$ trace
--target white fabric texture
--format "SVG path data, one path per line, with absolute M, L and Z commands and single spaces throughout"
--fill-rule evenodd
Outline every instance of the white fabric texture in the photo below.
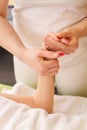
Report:
M 52 114 L 48 114 L 45 110 L 41 109 L 33 109 L 28 106 L 23 104 L 19 104 L 14 101 L 8 99 L 0 96 L 0 130 L 87 130 L 87 98 L 71 96 L 55 96 L 54 105 L 54 110 Z M 32 88 L 26 86 L 22 83 L 18 83 L 11 89 L 13 90 L 8 90 L 4 89 L 3 92 L 6 93 L 10 93 L 24 95 L 30 95 L 34 94 L 35 90 Z

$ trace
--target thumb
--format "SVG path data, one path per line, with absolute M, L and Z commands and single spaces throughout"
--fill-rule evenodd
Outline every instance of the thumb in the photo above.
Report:
M 70 31 L 69 33 L 68 29 L 66 29 L 60 32 L 56 33 L 57 38 L 59 38 L 57 39 L 61 38 L 59 39 L 66 38 L 70 37 Z

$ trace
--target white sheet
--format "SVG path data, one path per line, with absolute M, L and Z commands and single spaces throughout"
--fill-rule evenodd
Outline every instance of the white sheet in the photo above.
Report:
M 87 130 L 87 98 L 78 97 L 72 96 L 55 96 L 54 107 L 54 109 L 53 114 L 48 114 L 45 110 L 41 109 L 33 109 L 23 104 L 19 104 L 13 101 L 0 96 L 0 130 Z M 19 83 L 15 85 L 12 90 L 3 90 L 3 92 L 18 94 L 25 95 L 29 95 L 33 94 L 35 90 L 26 86 L 22 83 Z

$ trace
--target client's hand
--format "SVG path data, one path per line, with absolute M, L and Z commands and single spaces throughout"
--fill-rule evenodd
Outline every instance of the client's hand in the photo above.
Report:
M 43 46 L 45 46 L 46 49 L 53 51 L 61 51 L 65 53 L 63 54 L 69 54 L 75 51 L 78 47 L 78 38 L 76 33 L 74 32 L 76 32 L 75 29 L 70 28 L 66 28 L 68 29 L 65 29 L 62 31 L 55 34 L 53 33 L 47 35 L 44 39 Z

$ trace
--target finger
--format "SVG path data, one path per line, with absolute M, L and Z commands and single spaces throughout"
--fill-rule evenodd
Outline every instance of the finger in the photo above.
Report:
M 42 48 L 45 49 L 46 49 L 47 45 L 46 42 L 42 42 Z
M 76 48 L 77 47 L 71 46 L 73 47 L 70 46 L 68 47 L 63 50 L 64 52 L 64 54 L 70 54 L 74 52 L 75 52 Z
M 59 40 L 61 41 L 61 42 L 67 45 L 68 45 L 70 40 L 67 38 L 63 38 Z
M 62 50 L 62 51 L 66 48 L 69 43 L 69 39 L 68 38 L 64 38 L 60 39 L 60 41 L 59 42 L 54 40 L 52 37 L 48 37 L 48 39 L 46 40 L 48 40 L 46 44 L 46 49 L 50 50 L 51 51 L 56 51 L 60 50 L 58 51 Z
M 57 60 L 45 61 L 47 60 L 43 60 L 42 59 L 41 64 L 39 64 L 38 68 L 39 66 L 39 72 L 37 72 L 41 75 L 43 75 L 53 73 L 57 73 L 58 71 L 59 65 Z
M 69 47 L 68 46 L 70 45 L 66 44 L 68 40 L 66 41 L 54 43 L 56 42 L 52 43 L 54 44 L 50 43 L 51 44 L 47 43 L 46 48 L 46 49 L 50 51 L 58 52 L 59 56 L 63 56 L 65 52 L 66 55 L 67 53 L 66 52 L 66 48 L 68 51 Z M 63 44 L 63 42 L 64 42 L 64 43 Z M 65 42 L 66 42 L 66 43 L 65 44 Z M 48 44 L 49 44 L 49 45 L 48 46 Z
M 50 71 L 45 73 L 41 73 L 40 75 L 44 76 L 47 75 L 45 76 L 54 75 L 58 73 L 58 69 L 57 71 L 53 70 L 54 71 Z
M 55 51 L 55 50 L 52 44 L 49 44 L 47 41 L 45 44 L 45 49 L 46 49 L 50 51 Z
M 46 42 L 46 40 L 47 42 L 50 37 L 56 41 L 60 41 L 59 40 L 56 36 L 56 34 L 52 33 L 48 34 L 44 39 L 45 43 Z
M 56 38 L 56 34 L 52 33 L 51 32 L 48 38 L 50 37 L 57 42 L 61 39 L 57 37 Z
M 57 52 L 59 50 L 63 51 L 68 45 L 61 42 L 58 42 L 56 48 Z
M 70 31 L 67 30 L 69 29 L 66 29 L 57 33 L 56 34 L 57 38 L 61 38 L 59 39 L 67 37 L 68 39 L 70 36 Z
M 78 42 L 74 37 L 70 42 L 67 48 L 65 48 L 66 53 L 71 53 L 75 52 L 75 51 L 78 47 Z
M 41 67 L 42 71 L 48 71 L 48 69 L 50 69 L 55 68 L 59 66 L 58 61 L 57 59 L 51 60 L 47 60 L 43 59 L 45 60 L 41 60 L 41 65 L 40 65 L 42 68 Z M 44 68 L 45 68 L 45 69 L 44 70 Z
M 58 45 L 58 41 L 53 39 L 53 37 L 48 37 L 47 41 L 45 41 L 45 45 L 46 49 L 53 51 L 56 51 L 60 50 L 60 49 Z
M 48 70 L 49 69 L 55 68 L 60 66 L 59 65 L 58 60 L 49 60 L 47 63 Z
M 52 75 L 58 73 L 59 67 L 60 66 L 58 66 L 51 68 L 47 69 L 47 71 L 44 71 L 40 74 L 45 75 Z
M 42 49 L 38 51 L 37 54 L 38 57 L 46 58 L 51 59 L 59 58 L 61 56 L 57 53 L 59 52 L 54 52 L 43 49 L 42 51 Z
M 53 59 L 49 60 L 50 59 L 47 60 L 45 59 L 41 61 L 42 63 L 41 67 L 42 66 L 43 66 L 48 69 L 51 68 L 58 66 L 58 60 L 57 59 Z
M 50 75 L 48 74 L 52 75 L 58 73 L 59 67 L 60 69 L 59 64 L 57 60 L 57 65 L 51 67 L 50 66 L 46 72 L 45 70 L 45 73 L 44 74 L 48 75 L 46 74 Z

